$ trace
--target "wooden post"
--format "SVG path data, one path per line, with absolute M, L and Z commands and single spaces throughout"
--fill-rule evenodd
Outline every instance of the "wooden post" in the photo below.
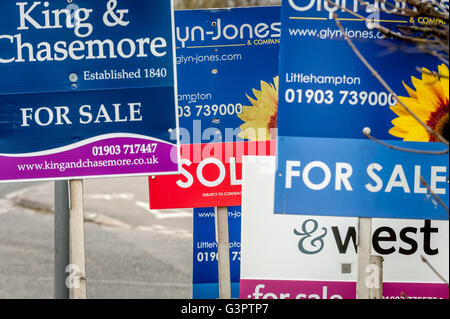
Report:
M 85 259 L 84 219 L 83 198 L 83 179 L 69 180 L 70 210 L 70 235 L 71 257 L 71 264 L 68 269 L 73 280 L 71 287 L 71 299 L 87 299 L 87 289 Z
M 219 299 L 231 299 L 231 281 L 230 270 L 229 247 L 229 242 L 228 219 L 228 211 L 227 207 L 217 207 L 215 214 L 217 228 L 218 256 L 218 263 L 219 285 Z
M 369 286 L 366 281 L 367 277 L 366 271 L 370 265 L 371 249 L 371 238 L 372 234 L 371 230 L 372 218 L 358 218 L 358 240 L 357 251 L 358 269 L 357 278 L 356 295 L 356 299 L 369 299 L 370 297 Z

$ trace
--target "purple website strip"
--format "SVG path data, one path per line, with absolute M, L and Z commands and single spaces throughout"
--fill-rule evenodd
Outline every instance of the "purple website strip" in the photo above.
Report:
M 159 140 L 143 136 L 128 134 L 108 134 L 76 143 L 63 147 L 47 151 L 25 154 L 0 154 L 0 181 L 34 180 L 93 177 L 120 175 L 155 174 L 168 174 L 178 172 L 178 158 L 176 145 Z

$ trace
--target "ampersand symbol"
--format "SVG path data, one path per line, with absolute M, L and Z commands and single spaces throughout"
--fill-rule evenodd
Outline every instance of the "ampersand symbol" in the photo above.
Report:
M 316 242 L 320 243 L 319 247 L 315 250 L 309 251 L 311 250 L 306 250 L 304 247 L 304 241 L 309 238 L 310 238 L 312 233 L 316 232 L 316 231 L 318 227 L 318 223 L 317 221 L 312 219 L 307 219 L 302 225 L 302 231 L 304 232 L 298 232 L 295 228 L 294 230 L 294 234 L 299 236 L 303 236 L 305 237 L 301 238 L 298 244 L 298 248 L 302 253 L 307 254 L 315 254 L 319 252 L 323 249 L 324 245 L 322 238 L 326 236 L 328 230 L 324 227 L 322 227 L 322 230 L 325 230 L 323 234 L 315 238 L 311 239 L 311 245 L 316 248 Z M 312 228 L 309 232 L 307 226 L 310 222 L 313 224 Z
M 103 20 L 106 26 L 111 27 L 113 27 L 117 25 L 126 26 L 129 24 L 129 21 L 123 21 L 124 15 L 128 13 L 128 9 L 114 11 L 117 6 L 117 0 L 109 0 L 107 4 L 107 10 L 103 16 Z M 113 21 L 109 20 L 111 18 Z

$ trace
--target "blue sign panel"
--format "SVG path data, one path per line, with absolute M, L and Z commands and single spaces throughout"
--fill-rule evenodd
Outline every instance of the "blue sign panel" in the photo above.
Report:
M 241 8 L 208 10 L 175 11 L 176 30 L 178 89 L 178 113 L 181 130 L 181 144 L 232 141 L 240 141 L 251 138 L 240 133 L 242 126 L 260 127 L 262 122 L 264 127 L 268 127 L 269 119 L 250 122 L 244 109 L 255 106 L 262 101 L 255 96 L 255 91 L 262 91 L 265 85 L 278 87 L 278 61 L 280 37 L 280 6 Z M 272 105 L 277 106 L 275 100 Z M 265 135 L 260 138 L 266 139 Z
M 448 67 L 433 56 L 427 55 L 396 40 L 386 39 L 376 26 L 381 24 L 392 31 L 399 25 L 421 25 L 423 20 L 407 18 L 397 14 L 404 3 L 395 2 L 389 10 L 392 14 L 381 12 L 387 5 L 364 6 L 358 1 L 338 2 L 349 11 L 322 0 L 284 0 L 282 8 L 282 31 L 280 51 L 280 77 L 279 106 L 277 118 L 279 138 L 277 151 L 278 159 L 277 180 L 275 194 L 275 213 L 404 218 L 448 218 L 423 189 L 416 167 L 422 167 L 420 172 L 428 183 L 440 182 L 438 196 L 448 201 L 448 155 L 420 155 L 390 150 L 368 139 L 363 133 L 364 129 L 380 140 L 400 146 L 420 149 L 449 150 L 444 144 L 423 142 L 437 142 L 435 136 L 430 134 L 400 105 L 399 100 L 407 105 L 423 122 L 448 139 L 448 106 L 449 96 Z M 385 89 L 353 51 L 346 39 L 351 40 L 364 57 L 395 92 Z M 348 12 L 358 13 L 358 17 Z M 405 142 L 422 142 L 409 144 Z
M 6 181 L 123 175 L 171 173 L 178 172 L 178 145 L 177 138 L 171 140 L 170 131 L 177 129 L 176 102 L 175 52 L 173 6 L 172 1 L 84 0 L 69 3 L 65 0 L 20 2 L 0 0 L 0 115 L 0 180 Z
M 215 236 L 215 208 L 194 208 L 193 231 L 193 299 L 215 299 L 219 298 L 217 242 Z M 240 263 L 241 223 L 241 206 L 228 207 L 230 258 L 231 294 L 231 298 L 239 298 Z
M 449 155 L 413 154 L 395 150 L 387 150 L 385 146 L 375 143 L 357 139 L 308 138 L 297 137 L 279 137 L 278 172 L 276 176 L 275 213 L 295 213 L 309 215 L 327 215 L 389 218 L 434 219 L 448 220 L 448 213 L 420 181 L 422 176 L 434 194 L 440 197 L 442 201 L 448 205 L 449 197 L 448 163 Z M 393 145 L 429 151 L 439 151 L 443 149 L 442 143 L 425 143 L 392 141 Z
M 77 0 L 70 4 L 65 0 L 20 2 L 0 0 L 0 72 L 8 76 L 0 77 L 0 94 L 73 91 L 73 81 L 77 84 L 76 91 L 84 90 L 151 87 L 156 86 L 174 86 L 172 35 L 172 13 L 170 1 L 158 2 L 119 0 Z M 163 76 L 152 75 L 151 68 L 167 74 Z M 77 76 L 76 82 L 68 77 L 72 74 Z

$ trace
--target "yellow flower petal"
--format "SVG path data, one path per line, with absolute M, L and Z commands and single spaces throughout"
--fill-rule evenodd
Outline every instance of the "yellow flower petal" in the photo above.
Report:
M 402 117 L 398 117 L 392 120 L 392 124 L 397 127 L 405 131 L 410 131 L 412 128 L 417 129 L 415 128 L 422 125 L 413 118 L 414 117 L 408 116 L 400 116 Z
M 407 135 L 407 131 L 404 130 L 396 126 L 395 126 L 389 130 L 389 134 L 390 134 L 397 137 L 402 138 Z
M 410 97 L 413 98 L 417 99 L 417 95 L 415 91 L 413 90 L 403 82 L 403 84 L 407 91 Z
M 419 122 L 407 111 L 402 107 L 401 102 L 408 107 L 412 113 L 420 119 L 424 123 L 428 125 L 439 133 L 444 129 L 440 124 L 447 115 L 448 118 L 448 98 L 449 94 L 448 89 L 449 84 L 448 79 L 448 67 L 443 64 L 438 67 L 439 75 L 432 73 L 427 68 L 422 68 L 422 78 L 420 79 L 413 77 L 411 79 L 414 89 L 403 83 L 408 93 L 409 97 L 398 96 L 398 103 L 390 108 L 398 117 L 392 120 L 393 127 L 388 131 L 392 135 L 401 138 L 405 141 L 433 141 L 435 140 Z
M 424 68 L 422 70 L 422 81 L 424 85 L 428 86 L 428 91 L 431 91 L 436 97 L 442 101 L 444 101 L 446 98 L 441 82 L 438 76 L 434 74 L 431 73 L 428 69 Z
M 443 64 L 438 67 L 439 77 L 440 75 L 440 80 L 444 93 L 445 97 L 446 95 L 447 100 L 449 100 L 449 69 Z
M 274 77 L 274 84 L 270 84 L 264 81 L 260 81 L 261 90 L 252 89 L 252 92 L 255 98 L 247 97 L 252 104 L 249 106 L 243 106 L 243 112 L 237 116 L 246 123 L 240 125 L 241 131 L 238 136 L 244 139 L 253 140 L 268 140 L 271 138 L 269 129 L 275 124 L 274 117 L 277 113 L 278 105 L 278 77 Z
M 429 135 L 427 131 L 421 126 L 416 126 L 418 127 L 414 130 L 409 131 L 404 138 L 404 141 L 409 141 L 424 142 L 428 142 L 429 140 Z
M 405 97 L 398 97 L 399 100 L 408 107 L 411 111 L 412 112 L 423 121 L 427 120 L 430 114 L 434 109 L 431 104 L 422 104 L 417 100 Z M 398 103 L 396 106 L 396 114 L 400 116 L 405 116 L 403 115 L 411 116 L 409 112 L 402 106 Z

